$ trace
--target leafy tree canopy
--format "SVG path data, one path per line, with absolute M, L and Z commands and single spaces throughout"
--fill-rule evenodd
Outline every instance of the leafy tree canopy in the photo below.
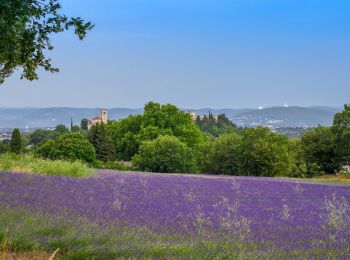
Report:
M 180 110 L 175 106 L 169 104 L 165 105 L 161 105 L 153 102 L 150 102 L 145 105 L 144 114 L 131 116 L 122 120 L 109 122 L 108 129 L 116 148 L 116 154 L 118 159 L 129 160 L 137 153 L 140 145 L 143 141 L 153 140 L 162 135 L 174 136 L 191 148 L 195 151 L 198 150 L 200 144 L 203 140 L 203 135 L 197 125 L 192 120 L 189 114 Z
M 64 134 L 70 132 L 69 130 L 65 125 L 61 124 L 56 126 L 54 132 L 55 130 L 55 133 L 59 136 Z
M 333 135 L 331 129 L 328 127 L 319 126 L 317 128 L 306 131 L 301 138 L 301 142 L 305 160 L 308 166 L 309 175 L 311 176 L 316 174 L 325 173 L 335 173 L 340 169 L 340 165 L 336 153 L 336 147 L 333 141 Z
M 80 126 L 81 131 L 83 132 L 87 132 L 88 130 L 88 124 L 89 120 L 85 118 L 84 117 L 81 121 Z
M 239 175 L 239 157 L 241 141 L 241 137 L 237 134 L 230 133 L 232 134 L 224 134 L 219 137 L 212 142 L 208 142 L 204 144 L 201 148 L 200 168 L 202 172 L 218 174 Z
M 10 151 L 10 145 L 8 144 L 6 144 L 0 141 L 0 154 L 6 153 Z
M 46 141 L 50 139 L 51 139 L 55 138 L 57 134 L 56 133 L 55 131 L 39 129 L 37 129 L 32 133 L 30 134 L 29 143 L 30 144 L 34 145 L 38 145 L 45 142 Z
M 93 146 L 82 134 L 78 133 L 66 133 L 61 136 L 57 139 L 50 139 L 39 148 L 36 152 L 36 154 L 42 157 L 50 159 L 55 160 L 59 159 L 72 161 L 79 160 L 89 163 L 94 163 L 96 159 L 96 154 L 95 150 Z
M 59 69 L 52 66 L 50 58 L 46 57 L 46 52 L 55 49 L 50 39 L 51 35 L 65 31 L 74 28 L 76 35 L 82 40 L 86 35 L 87 31 L 91 30 L 94 26 L 89 22 L 84 22 L 80 17 L 72 18 L 65 15 L 60 12 L 62 7 L 58 0 L 0 0 L 0 84 L 17 69 L 23 69 L 21 78 L 25 78 L 29 80 L 35 80 L 39 78 L 37 72 L 40 67 L 52 73 L 60 71 Z
M 245 129 L 242 134 L 242 142 L 240 148 L 240 175 L 266 176 L 270 177 L 277 176 L 284 176 L 289 175 L 292 169 L 292 155 L 287 137 L 273 133 L 268 128 L 258 127 L 257 128 Z
M 191 149 L 177 138 L 173 136 L 160 136 L 156 139 L 151 141 L 146 141 L 141 144 L 138 154 L 133 157 L 133 165 L 140 170 L 145 171 L 155 172 L 172 173 L 177 173 L 196 172 L 196 161 Z
M 346 104 L 343 111 L 336 114 L 333 121 L 332 132 L 334 136 L 334 143 L 339 162 L 343 165 L 349 165 L 350 163 L 350 104 Z
M 202 131 L 210 134 L 216 137 L 217 137 L 223 134 L 232 133 L 236 133 L 240 132 L 236 125 L 229 120 L 224 113 L 217 116 L 215 116 L 211 113 L 209 111 L 209 115 L 207 117 L 206 115 L 202 117 L 201 116 L 197 116 L 196 122 Z

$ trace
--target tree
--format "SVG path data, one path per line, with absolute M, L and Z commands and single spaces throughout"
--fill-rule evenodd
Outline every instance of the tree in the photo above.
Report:
M 113 143 L 109 135 L 108 134 L 106 127 L 104 124 L 98 124 L 91 127 L 88 137 L 88 138 L 90 142 L 94 147 L 96 152 L 96 158 L 104 162 L 111 161 L 115 160 L 115 151 Z
M 343 111 L 338 113 L 334 116 L 333 125 L 331 129 L 333 134 L 334 138 L 335 151 L 337 156 L 337 160 L 339 160 L 339 164 L 343 166 L 345 165 L 349 165 L 350 163 L 350 104 L 346 104 Z
M 173 136 L 160 136 L 156 139 L 151 141 L 146 141 L 141 144 L 138 154 L 135 155 L 132 160 L 134 166 L 143 171 L 157 172 L 170 173 L 177 173 L 196 172 L 196 161 L 191 149 L 177 138 Z
M 89 120 L 85 118 L 84 117 L 81 121 L 80 126 L 82 132 L 87 132 L 88 130 L 88 124 Z
M 199 115 L 196 120 L 196 124 L 199 126 L 202 131 L 210 134 L 216 137 L 217 137 L 223 134 L 232 133 L 238 133 L 239 130 L 236 125 L 229 120 L 226 116 L 225 114 L 221 114 L 216 117 L 214 117 L 212 113 L 209 111 L 209 116 L 204 115 L 202 118 Z
M 319 126 L 319 127 L 307 131 L 302 135 L 301 140 L 302 147 L 304 156 L 308 169 L 308 174 L 310 177 L 317 174 L 331 174 L 335 173 L 340 170 L 341 166 L 338 157 L 337 152 L 337 148 L 333 140 L 333 136 L 332 129 L 328 127 Z
M 153 140 L 162 135 L 169 135 L 177 137 L 181 142 L 185 143 L 188 147 L 192 148 L 194 153 L 199 152 L 199 147 L 204 138 L 203 134 L 188 113 L 182 111 L 175 106 L 169 104 L 165 105 L 161 105 L 153 102 L 150 102 L 145 105 L 144 114 L 140 115 L 130 116 L 117 122 L 109 122 L 108 127 L 108 131 L 110 134 L 115 145 L 117 158 L 123 160 L 130 160 L 137 152 L 142 142 L 150 140 Z
M 11 139 L 10 146 L 11 152 L 18 154 L 20 154 L 22 150 L 21 135 L 19 129 L 15 128 L 13 131 Z
M 51 139 L 49 139 L 43 143 L 39 148 L 35 150 L 35 155 L 48 159 L 54 160 L 57 159 L 58 155 L 58 153 L 56 149 L 56 144 L 55 140 Z
M 142 124 L 143 120 L 143 115 L 130 115 L 130 116 L 119 121 L 108 121 L 107 128 L 108 132 L 111 137 L 115 147 L 116 155 L 118 159 L 127 161 L 131 160 L 132 156 L 136 154 L 138 150 L 140 143 L 137 136 L 141 129 Z
M 93 146 L 84 136 L 79 133 L 66 133 L 61 136 L 57 139 L 53 140 L 49 140 L 40 147 L 36 152 L 36 154 L 42 157 L 54 160 L 58 160 L 59 159 L 72 161 L 79 160 L 89 163 L 94 163 L 96 159 L 96 154 L 95 150 Z
M 76 133 L 80 132 L 80 127 L 76 125 L 73 125 L 71 128 L 71 132 Z
M 73 119 L 71 116 L 70 130 L 70 132 L 74 132 L 73 131 L 74 122 L 73 124 Z
M 70 132 L 68 128 L 64 125 L 62 124 L 60 124 L 56 126 L 54 132 L 55 130 L 55 133 L 59 136 L 64 134 Z
M 297 178 L 303 178 L 307 177 L 308 171 L 308 170 L 303 150 L 303 146 L 300 138 L 293 138 L 289 140 L 293 160 L 292 169 L 288 177 Z
M 200 167 L 201 171 L 208 173 L 224 174 L 233 175 L 239 175 L 239 156 L 241 141 L 241 137 L 236 134 L 224 134 L 219 137 L 213 142 L 208 142 L 207 144 L 203 145 L 201 150 Z
M 59 69 L 52 66 L 50 58 L 46 57 L 47 51 L 52 51 L 54 47 L 50 39 L 51 35 L 56 34 L 74 28 L 76 34 L 80 40 L 85 38 L 87 31 L 91 30 L 94 26 L 89 22 L 85 23 L 81 18 L 70 18 L 65 15 L 60 13 L 62 7 L 58 0 L 0 0 L 0 84 L 17 69 L 23 69 L 21 78 L 25 78 L 29 80 L 35 80 L 39 78 L 37 72 L 40 67 L 52 73 L 60 71 Z
M 34 132 L 30 134 L 29 140 L 29 144 L 34 145 L 39 145 L 50 139 L 52 139 L 56 137 L 56 133 L 54 131 L 48 130 L 38 129 L 34 131 Z
M 240 175 L 264 176 L 268 177 L 281 176 L 288 176 L 292 169 L 293 160 L 292 155 L 287 137 L 273 133 L 268 128 L 258 127 L 253 129 L 245 129 L 242 134 L 242 141 L 239 154 L 240 158 L 239 162 L 240 166 Z
M 6 153 L 10 151 L 10 146 L 9 144 L 5 144 L 5 143 L 0 141 L 0 154 Z

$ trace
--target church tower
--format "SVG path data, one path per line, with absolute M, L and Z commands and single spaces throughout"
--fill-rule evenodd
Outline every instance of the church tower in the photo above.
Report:
M 104 124 L 107 124 L 108 120 L 108 110 L 106 109 L 101 109 L 101 119 Z

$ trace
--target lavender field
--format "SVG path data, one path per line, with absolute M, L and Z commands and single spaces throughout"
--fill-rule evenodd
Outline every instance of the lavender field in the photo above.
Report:
M 80 233 L 89 232 L 87 226 L 94 226 L 95 230 L 110 230 L 99 237 L 100 242 L 92 241 L 99 236 L 89 234 L 89 240 L 83 245 L 90 254 L 79 256 L 93 256 L 97 248 L 109 248 L 114 256 L 143 256 L 197 258 L 231 257 L 234 253 L 237 258 L 253 257 L 294 258 L 326 258 L 343 259 L 350 258 L 350 188 L 345 186 L 299 183 L 292 181 L 269 178 L 153 174 L 101 171 L 94 177 L 78 179 L 69 177 L 47 176 L 7 173 L 0 173 L 0 232 L 4 232 L 6 226 L 9 234 L 18 227 L 19 223 L 25 223 L 30 215 L 42 219 L 37 223 L 45 223 L 46 227 L 63 225 L 70 228 L 81 228 Z M 48 235 L 43 232 L 26 232 L 20 237 L 35 241 L 35 245 L 50 250 L 61 247 L 59 233 L 56 229 Z M 15 221 L 7 212 L 21 212 Z M 114 243 L 107 242 L 107 237 L 113 237 Z M 144 248 L 154 248 L 151 253 Z

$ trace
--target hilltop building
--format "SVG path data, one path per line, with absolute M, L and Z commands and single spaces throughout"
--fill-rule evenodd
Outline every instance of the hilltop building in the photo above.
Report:
M 191 117 L 193 121 L 196 121 L 197 115 L 195 111 L 191 111 L 189 112 L 188 112 Z
M 107 124 L 108 120 L 108 110 L 106 109 L 102 109 L 100 110 L 101 112 L 100 116 L 97 116 L 90 120 L 89 121 L 88 125 L 88 129 L 91 129 L 92 126 L 100 123 Z

